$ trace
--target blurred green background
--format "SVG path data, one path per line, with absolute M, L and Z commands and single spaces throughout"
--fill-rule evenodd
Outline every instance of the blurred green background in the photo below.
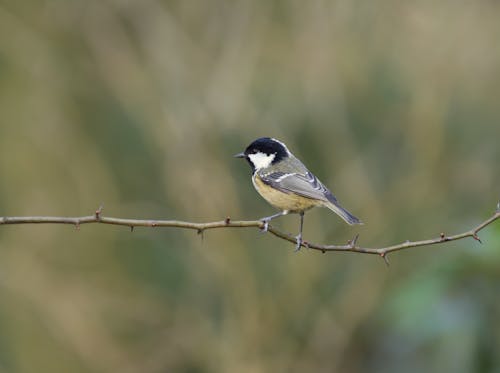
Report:
M 283 140 L 365 225 L 350 228 L 328 210 L 314 210 L 305 215 L 305 239 L 319 243 L 343 243 L 359 232 L 361 245 L 377 246 L 466 231 L 491 215 L 500 196 L 500 43 L 500 3 L 493 1 L 295 1 L 165 1 L 1 0 L 0 13 L 0 215 L 90 215 L 102 202 L 107 216 L 190 220 L 255 219 L 275 212 L 251 187 L 249 165 L 231 157 L 258 136 L 272 136 Z M 500 372 L 500 223 L 481 231 L 483 246 L 469 239 L 438 246 L 408 250 L 391 255 L 389 269 L 375 256 L 307 251 L 293 254 L 293 245 L 253 229 L 207 231 L 202 240 L 195 232 L 170 229 L 137 229 L 132 233 L 124 227 L 85 225 L 78 232 L 72 226 L 0 226 L 0 372 Z M 297 232 L 298 216 L 287 216 L 274 223 L 287 232 Z

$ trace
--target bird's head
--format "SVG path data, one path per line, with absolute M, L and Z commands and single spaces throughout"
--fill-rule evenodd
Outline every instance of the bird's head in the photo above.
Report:
M 235 157 L 244 158 L 249 162 L 254 172 L 268 167 L 281 161 L 290 156 L 290 153 L 285 144 L 282 142 L 273 138 L 263 137 L 254 141 L 246 148 L 244 152 L 236 154 Z

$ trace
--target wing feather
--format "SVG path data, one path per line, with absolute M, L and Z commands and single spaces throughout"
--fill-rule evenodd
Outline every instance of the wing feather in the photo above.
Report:
M 308 198 L 334 202 L 336 200 L 330 191 L 321 183 L 317 177 L 310 172 L 306 172 L 305 174 L 299 173 L 274 172 L 266 175 L 260 175 L 263 181 L 273 187 L 286 193 L 294 193 Z
M 361 221 L 341 206 L 335 196 L 331 193 L 329 189 L 324 186 L 317 177 L 310 172 L 298 161 L 297 161 L 300 166 L 304 168 L 297 172 L 297 169 L 284 171 L 276 171 L 268 173 L 258 173 L 263 182 L 278 190 L 287 193 L 293 193 L 308 198 L 324 201 L 324 206 L 330 209 L 336 213 L 349 224 L 362 224 Z

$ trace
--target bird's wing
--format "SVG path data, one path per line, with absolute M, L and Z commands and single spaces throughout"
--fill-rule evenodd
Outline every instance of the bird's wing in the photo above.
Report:
M 286 193 L 294 193 L 308 198 L 332 202 L 335 203 L 338 202 L 331 192 L 319 181 L 317 177 L 310 172 L 302 173 L 292 172 L 288 173 L 286 172 L 279 171 L 264 175 L 259 175 L 263 181 L 273 187 Z

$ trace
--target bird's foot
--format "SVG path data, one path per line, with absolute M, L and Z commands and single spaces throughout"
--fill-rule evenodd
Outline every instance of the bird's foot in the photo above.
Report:
M 295 252 L 296 252 L 300 251 L 302 244 L 303 246 L 304 241 L 302 239 L 302 234 L 300 234 L 295 237 L 296 239 L 296 247 L 294 251 Z
M 269 222 L 273 219 L 287 214 L 289 212 L 286 210 L 283 211 L 278 213 L 267 217 L 261 218 L 260 220 L 263 224 L 263 226 L 261 228 L 261 232 L 267 232 L 269 227 Z
M 269 221 L 272 219 L 264 218 L 262 220 L 261 218 L 261 223 L 262 221 L 263 225 L 260 229 L 261 232 L 264 233 L 268 231 L 269 225 Z

